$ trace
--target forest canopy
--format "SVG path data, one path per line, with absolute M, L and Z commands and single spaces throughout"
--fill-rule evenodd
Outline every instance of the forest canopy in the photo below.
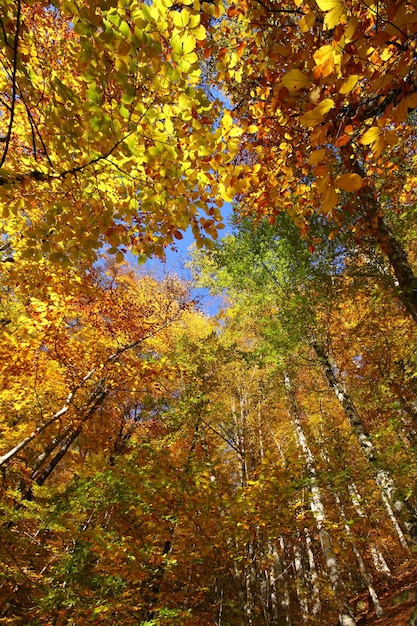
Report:
M 131 625 L 302 626 L 417 623 L 417 468 L 416 325 L 417 321 L 416 224 L 417 7 L 408 1 L 274 0 L 209 1 L 135 0 L 3 0 L 0 4 L 0 346 L 0 414 L 1 518 L 0 625 Z M 189 263 L 192 280 L 150 275 L 143 264 L 175 247 L 189 230 L 196 242 Z M 205 313 L 195 296 L 198 286 L 222 301 L 216 314 Z M 233 203 L 233 233 L 221 238 L 225 203 Z

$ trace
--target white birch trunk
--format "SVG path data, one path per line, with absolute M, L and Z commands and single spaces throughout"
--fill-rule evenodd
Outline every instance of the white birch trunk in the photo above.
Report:
M 306 584 L 301 552 L 297 544 L 294 544 L 293 548 L 294 556 L 294 568 L 296 579 L 296 588 L 298 599 L 300 605 L 301 611 L 303 621 L 307 621 L 309 614 L 309 607 L 306 595 Z M 298 532 L 298 537 L 300 540 L 300 536 Z
M 351 542 L 352 548 L 358 563 L 359 568 L 363 580 L 366 585 L 376 613 L 377 617 L 381 617 L 384 612 L 379 600 L 378 596 L 373 585 L 372 576 L 368 570 L 361 554 L 359 550 L 351 529 L 347 523 L 347 519 L 341 502 L 339 497 L 335 492 L 334 497 L 339 509 L 340 514 L 344 522 L 345 531 Z
M 374 474 L 375 480 L 379 487 L 385 504 L 387 499 L 393 503 L 394 508 L 413 542 L 417 542 L 417 518 L 415 513 L 411 506 L 404 499 L 390 474 L 386 470 L 379 467 L 379 461 L 378 454 L 370 437 L 366 431 L 363 424 L 362 419 L 343 386 L 338 380 L 335 371 L 335 367 L 326 353 L 323 347 L 317 343 L 313 343 L 313 347 L 323 368 L 329 385 L 334 392 L 344 412 L 352 427 L 353 432 L 357 438 L 362 451 L 367 461 L 371 463 L 374 469 Z M 399 539 L 405 548 L 403 539 Z M 390 514 L 387 508 L 391 519 L 392 509 Z M 399 526 L 397 522 L 396 530 Z
M 291 626 L 292 622 L 290 615 L 290 596 L 287 578 L 287 573 L 292 564 L 288 565 L 287 564 L 285 556 L 285 542 L 282 536 L 279 539 L 279 543 L 281 550 L 282 558 L 280 559 L 276 550 L 274 547 L 274 565 L 275 571 L 280 582 L 278 583 L 283 585 L 282 597 L 281 602 L 281 606 L 285 616 L 285 623 L 289 626 Z
M 309 570 L 311 589 L 311 613 L 313 617 L 319 614 L 321 610 L 320 594 L 320 590 L 318 584 L 318 575 L 313 552 L 312 547 L 312 543 L 311 538 L 309 532 L 307 528 L 305 528 L 304 531 L 306 542 L 307 554 L 309 562 Z
M 391 577 L 391 572 L 382 554 L 378 548 L 372 543 L 370 545 L 370 550 L 376 571 L 383 573 L 388 576 Z M 354 507 L 357 514 L 362 518 L 366 518 L 367 516 L 360 503 L 360 495 L 355 484 L 353 483 L 348 484 L 348 489 L 352 503 Z
M 290 380 L 287 374 L 285 374 L 285 384 L 291 409 L 291 417 L 296 429 L 297 437 L 305 458 L 306 464 L 310 479 L 311 491 L 310 507 L 315 519 L 319 534 L 322 549 L 331 585 L 336 598 L 338 598 L 341 608 L 339 619 L 340 626 L 355 626 L 356 622 L 352 616 L 351 611 L 345 593 L 342 581 L 339 574 L 336 556 L 334 552 L 330 536 L 325 527 L 325 522 L 326 518 L 318 484 L 314 456 L 309 447 L 303 430 L 294 395 L 291 386 Z

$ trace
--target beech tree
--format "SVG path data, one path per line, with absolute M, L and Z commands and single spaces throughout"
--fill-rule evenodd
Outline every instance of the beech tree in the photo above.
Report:
M 237 3 L 161 0 L 141 1 L 3 0 L 0 9 L 0 376 L 0 518 L 0 623 L 25 626 L 77 624 L 247 626 L 352 625 L 370 616 L 383 617 L 402 575 L 415 579 L 417 516 L 416 407 L 415 146 L 417 8 L 410 3 L 347 3 L 343 0 L 247 0 Z M 193 286 L 171 274 L 159 279 L 129 267 L 133 252 L 142 262 L 176 244 L 189 227 L 194 237 Z M 202 313 L 192 287 L 202 286 L 223 297 L 217 314 Z M 223 203 L 232 201 L 234 234 L 218 243 Z
M 169 0 L 146 3 L 83 3 L 79 6 L 69 2 L 27 2 L 21 0 L 1 3 L 1 124 L 0 191 L 4 219 L 2 233 L 13 254 L 38 260 L 44 256 L 65 265 L 95 260 L 103 243 L 120 260 L 126 250 L 132 250 L 143 258 L 155 254 L 162 256 L 164 247 L 182 238 L 182 233 L 189 225 L 200 245 L 208 238 L 215 238 L 221 225 L 220 206 L 233 195 L 232 175 L 237 176 L 248 168 L 231 164 L 242 130 L 234 128 L 229 112 L 221 110 L 220 101 L 209 100 L 201 85 L 200 59 L 210 51 L 207 36 L 211 18 L 219 18 L 225 10 L 221 2 L 175 5 Z
M 417 102 L 414 54 L 417 13 L 414 5 L 390 3 L 366 5 L 342 1 L 313 0 L 289 2 L 284 5 L 271 1 L 246 0 L 232 5 L 214 37 L 220 48 L 213 79 L 220 83 L 233 104 L 236 120 L 244 120 L 255 133 L 242 142 L 241 160 L 253 162 L 259 181 L 244 195 L 244 212 L 267 216 L 273 221 L 278 212 L 286 211 L 305 234 L 308 230 L 308 217 L 313 213 L 320 214 L 331 223 L 336 233 L 343 225 L 345 215 L 349 215 L 348 233 L 360 245 L 364 238 L 372 238 L 374 248 L 382 249 L 397 283 L 397 295 L 416 322 L 416 278 L 405 247 L 392 231 L 390 214 L 404 214 L 406 208 L 415 206 L 414 112 Z
M 323 400 L 310 411 L 321 416 L 311 436 L 323 447 L 332 439 L 325 431 L 332 428 L 326 416 L 331 414 L 334 421 L 337 410 L 348 429 L 337 448 L 347 453 L 356 438 L 355 455 L 361 452 L 374 478 L 374 499 L 379 489 L 379 501 L 386 509 L 385 518 L 400 545 L 407 550 L 407 540 L 403 533 L 414 534 L 415 509 L 393 480 L 393 473 L 402 483 L 402 473 L 397 464 L 384 466 L 366 426 L 369 415 L 367 405 L 356 406 L 346 390 L 350 378 L 340 379 L 340 368 L 330 364 L 330 357 L 326 354 L 324 346 L 345 364 L 351 362 L 358 372 L 353 387 L 368 389 L 370 383 L 361 367 L 361 356 L 350 347 L 348 354 L 338 351 L 338 342 L 344 335 L 340 330 L 352 326 L 357 330 L 361 318 L 356 322 L 355 301 L 364 306 L 364 278 L 360 275 L 356 276 L 358 286 L 354 287 L 352 263 L 348 254 L 341 258 L 340 244 L 335 240 L 328 244 L 323 240 L 324 251 L 318 257 L 314 255 L 285 216 L 280 216 L 274 226 L 264 224 L 256 230 L 249 221 L 240 225 L 237 234 L 225 240 L 210 254 L 198 253 L 192 266 L 200 284 L 219 292 L 226 291 L 231 302 L 230 323 L 235 329 L 244 327 L 243 320 L 249 318 L 257 321 L 248 324 L 263 338 L 258 347 L 259 358 L 269 362 L 283 363 L 289 358 L 298 363 L 298 369 L 309 369 L 312 381 L 322 380 L 322 390 L 318 392 L 317 383 L 308 384 L 316 387 L 315 395 L 333 392 L 332 408 L 324 409 Z M 360 570 L 379 613 L 381 608 L 368 574 L 375 566 L 370 561 L 354 548 L 355 557 L 360 564 Z M 346 516 L 344 508 L 353 506 L 348 496 L 335 494 L 338 513 L 345 526 Z M 311 464 L 315 457 L 308 445 L 301 422 L 296 422 L 300 431 Z M 358 345 L 370 340 L 365 329 L 355 338 Z M 374 298 L 380 276 L 370 276 L 366 280 L 373 283 Z M 335 470 L 335 460 L 326 461 L 331 472 Z M 318 490 L 315 465 L 311 465 L 315 484 Z M 375 324 L 375 310 L 369 309 L 370 314 Z M 397 432 L 397 447 L 402 433 L 400 428 Z M 410 328 L 407 318 L 402 317 L 402 323 Z M 341 623 L 350 618 L 342 612 Z M 351 457 L 349 463 L 357 464 L 358 458 Z M 353 547 L 355 538 L 347 532 Z M 398 316 L 398 309 L 390 315 Z M 337 251 L 336 261 L 332 251 Z

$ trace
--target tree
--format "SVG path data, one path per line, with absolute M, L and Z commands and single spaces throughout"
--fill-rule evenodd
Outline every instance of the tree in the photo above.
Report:
M 240 4 L 162 0 L 148 2 L 4 0 L 1 7 L 0 194 L 2 213 L 0 253 L 0 333 L 1 523 L 0 622 L 18 624 L 105 624 L 279 626 L 357 623 L 365 601 L 381 616 L 386 582 L 417 568 L 411 541 L 416 531 L 415 326 L 416 319 L 414 110 L 416 106 L 415 47 L 416 9 L 408 4 L 361 5 L 335 0 L 300 0 L 284 5 L 268 0 L 245 0 Z M 160 256 L 190 225 L 198 250 L 192 263 L 200 284 L 226 297 L 217 316 L 200 313 L 187 284 L 172 275 L 161 280 L 135 271 L 122 260 L 127 251 Z M 216 245 L 223 202 L 235 199 L 235 234 Z
M 120 421 L 131 419 L 129 415 L 147 393 L 156 393 L 158 378 L 163 370 L 169 378 L 170 369 L 164 356 L 170 337 L 170 326 L 180 319 L 186 307 L 186 292 L 179 282 L 169 278 L 161 286 L 149 277 L 136 282 L 133 272 L 110 267 L 107 276 L 90 275 L 88 295 L 82 294 L 76 298 L 64 294 L 59 298 L 55 292 L 44 302 L 32 297 L 25 304 L 15 299 L 16 312 L 3 335 L 4 351 L 13 352 L 27 340 L 23 353 L 9 359 L 15 366 L 7 370 L 7 383 L 2 392 L 2 403 L 7 420 L 3 421 L 4 441 L 9 448 L 1 458 L 1 465 L 6 466 L 25 451 L 33 442 L 40 455 L 35 462 L 25 459 L 31 478 L 41 485 L 88 423 L 93 420 L 99 410 L 114 411 L 110 433 Z M 53 460 L 45 467 L 46 459 L 52 455 Z
M 392 228 L 391 214 L 405 215 L 407 207 L 415 207 L 415 163 L 414 150 L 417 91 L 414 61 L 416 10 L 412 5 L 387 3 L 375 5 L 348 4 L 343 1 L 290 2 L 283 6 L 271 1 L 248 1 L 230 6 L 219 31 L 213 38 L 219 41 L 219 57 L 213 79 L 222 85 L 225 93 L 233 100 L 235 119 L 256 134 L 248 134 L 241 147 L 241 161 L 252 163 L 258 180 L 243 197 L 242 209 L 245 214 L 274 217 L 281 211 L 287 211 L 305 235 L 308 230 L 308 217 L 314 213 L 321 215 L 331 223 L 335 231 L 344 227 L 358 245 L 371 238 L 374 247 L 383 250 L 397 284 L 396 293 L 413 319 L 417 320 L 416 295 L 416 278 L 406 249 Z
M 226 314 L 230 328 L 241 329 L 247 325 L 258 339 L 253 340 L 259 358 L 281 369 L 289 364 L 303 376 L 299 392 L 294 384 L 307 417 L 313 425 L 311 434 L 306 433 L 299 417 L 297 424 L 309 455 L 310 473 L 315 478 L 311 488 L 320 493 L 316 469 L 317 455 L 329 446 L 331 450 L 326 458 L 326 471 L 337 474 L 338 456 L 343 455 L 339 478 L 327 492 L 334 492 L 338 521 L 345 529 L 347 539 L 359 564 L 361 574 L 380 612 L 381 608 L 369 574 L 375 568 L 370 559 L 372 552 L 362 555 L 357 549 L 355 537 L 346 521 L 345 507 L 352 508 L 353 500 L 345 490 L 347 481 L 354 493 L 355 473 L 359 464 L 368 475 L 367 486 L 373 482 L 371 499 L 386 507 L 385 523 L 393 526 L 386 534 L 397 533 L 400 545 L 407 549 L 407 542 L 403 534 L 406 529 L 413 537 L 415 514 L 414 502 L 402 495 L 392 476 L 402 483 L 403 462 L 398 457 L 390 462 L 380 439 L 391 418 L 390 411 L 386 411 L 386 422 L 381 424 L 382 405 L 378 406 L 378 423 L 372 425 L 371 436 L 367 430 L 370 417 L 369 406 L 365 403 L 356 405 L 346 388 L 367 391 L 377 377 L 371 381 L 362 369 L 359 346 L 372 345 L 376 355 L 381 355 L 381 342 L 374 346 L 372 342 L 379 339 L 375 333 L 370 334 L 366 322 L 367 316 L 378 329 L 378 320 L 389 314 L 391 322 L 396 319 L 402 334 L 413 328 L 393 301 L 388 311 L 385 301 L 380 298 L 380 276 L 364 274 L 363 260 L 342 249 L 337 238 L 329 242 L 326 238 L 316 244 L 321 254 L 313 254 L 285 215 L 280 215 L 273 226 L 264 222 L 255 229 L 249 220 L 240 223 L 236 234 L 223 241 L 210 254 L 199 252 L 192 266 L 201 286 L 209 286 L 213 291 L 226 292 L 230 301 L 230 309 Z M 407 347 L 394 339 L 391 349 L 399 354 L 402 350 L 414 352 L 414 342 Z M 317 448 L 316 457 L 307 443 L 310 438 Z M 349 370 L 357 368 L 358 374 L 351 383 Z M 331 350 L 337 363 L 332 365 L 326 350 Z M 351 326 L 355 333 L 355 340 L 346 336 Z M 325 519 L 325 506 L 321 503 L 321 518 Z M 343 435 L 335 435 L 335 428 L 343 429 Z M 358 320 L 356 314 L 359 307 L 363 310 Z M 399 447 L 399 430 L 396 440 L 397 451 Z M 327 399 L 330 389 L 335 394 Z M 410 458 L 408 468 L 415 462 Z M 294 407 L 297 403 L 292 391 Z M 365 284 L 369 293 L 369 301 L 366 294 Z M 381 570 L 374 572 L 380 578 Z M 357 275 L 352 262 L 356 262 Z M 317 223 L 314 231 L 317 236 Z M 331 546 L 329 538 L 326 545 Z
M 2 43 L 0 194 L 4 220 L 1 233 L 14 258 L 27 257 L 38 261 L 44 256 L 65 265 L 94 261 L 103 244 L 120 260 L 127 249 L 145 257 L 154 254 L 163 256 L 163 248 L 183 237 L 181 233 L 190 225 L 197 241 L 202 244 L 208 236 L 215 238 L 222 225 L 219 207 L 234 192 L 230 174 L 245 171 L 244 167 L 233 167 L 230 163 L 237 149 L 239 130 L 234 129 L 228 112 L 222 112 L 220 102 L 209 100 L 201 84 L 200 58 L 209 51 L 207 36 L 211 16 L 220 17 L 224 10 L 221 2 L 204 3 L 201 9 L 187 2 L 181 10 L 169 0 L 139 3 L 95 2 L 76 5 L 70 2 L 27 2 L 21 0 L 2 3 L 0 38 Z

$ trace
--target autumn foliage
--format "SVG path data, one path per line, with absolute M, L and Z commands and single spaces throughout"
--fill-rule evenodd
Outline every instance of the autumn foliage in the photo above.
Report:
M 0 4 L 0 350 L 0 516 L 0 624 L 29 625 L 104 624 L 258 626 L 337 624 L 351 626 L 387 614 L 407 596 L 393 595 L 394 579 L 410 580 L 417 567 L 416 356 L 417 289 L 415 232 L 416 190 L 415 126 L 417 103 L 416 49 L 417 9 L 412 3 L 333 0 L 244 0 L 240 2 L 173 0 L 138 1 L 4 0 Z M 176 246 L 190 228 L 196 244 L 189 266 L 193 283 L 171 274 L 158 278 L 133 266 Z M 209 316 L 195 299 L 198 286 L 217 298 L 217 313 Z M 219 240 L 224 203 L 233 203 L 233 234 Z

